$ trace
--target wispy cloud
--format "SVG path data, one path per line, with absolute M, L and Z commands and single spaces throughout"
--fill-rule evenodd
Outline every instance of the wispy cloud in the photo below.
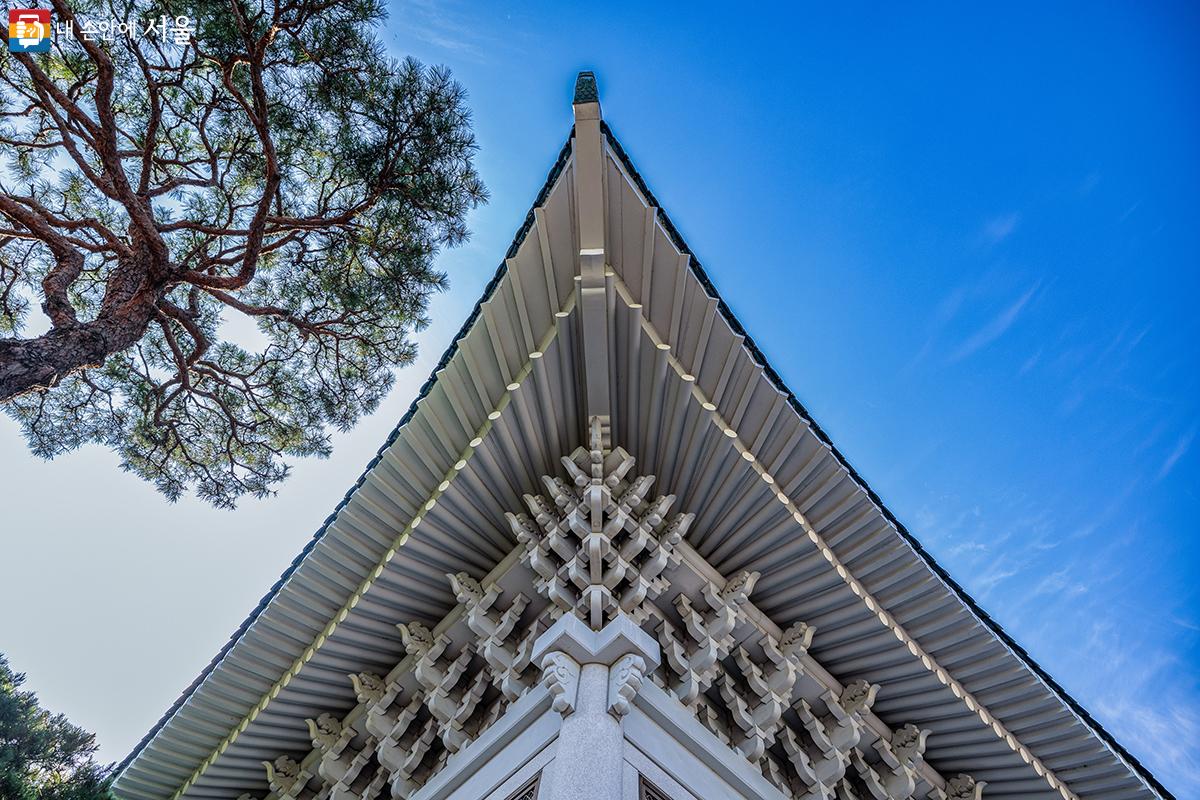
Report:
M 500 44 L 478 22 L 471 13 L 453 3 L 437 2 L 430 0 L 397 0 L 391 15 L 399 35 L 411 37 L 456 56 L 482 62 L 489 50 Z
M 1069 416 L 1079 409 L 1087 398 L 1087 393 L 1083 387 L 1083 382 L 1078 378 L 1071 380 L 1070 389 L 1059 405 L 1059 413 L 1064 417 Z
M 1040 348 L 1024 361 L 1018 372 L 1018 376 L 1022 376 L 1028 373 L 1035 368 L 1041 359 L 1044 349 L 1045 348 Z
M 1104 577 L 1116 551 L 1090 566 L 1086 558 L 1074 559 L 1044 576 L 1010 609 L 1019 638 L 1037 658 L 1048 657 L 1074 668 L 1061 670 L 1068 679 L 1068 691 L 1153 772 L 1165 780 L 1178 797 L 1200 797 L 1200 753 L 1193 744 L 1200 738 L 1200 703 L 1182 655 L 1172 647 L 1154 644 L 1141 627 L 1124 625 L 1107 613 L 1119 595 Z M 1070 653 L 1064 651 L 1064 641 L 1071 641 Z
M 1055 595 L 1061 598 L 1068 599 L 1085 593 L 1089 590 L 1085 584 L 1073 579 L 1076 570 L 1069 568 L 1064 568 L 1044 576 L 1033 589 L 1033 595 Z
M 986 601 L 997 586 L 1006 580 L 1019 574 L 1019 569 L 1009 564 L 1004 558 L 997 560 L 974 581 L 974 585 L 977 589 L 979 601 Z
M 1200 753 L 1193 744 L 1200 739 L 1200 695 L 1188 666 L 1200 624 L 1186 603 L 1157 616 L 1145 613 L 1146 604 L 1136 591 L 1152 578 L 1131 554 L 1142 551 L 1145 539 L 1132 500 L 1153 479 L 1157 463 L 1144 472 L 1132 471 L 1123 484 L 1108 487 L 1105 501 L 1076 507 L 1046 494 L 999 486 L 977 503 L 968 504 L 955 491 L 943 487 L 914 513 L 914 532 L 979 601 L 1123 744 L 1180 797 L 1200 797 Z M 1166 453 L 1180 431 L 1175 428 L 1170 436 L 1164 433 L 1152 452 Z M 1108 357 L 1113 358 L 1138 336 L 1127 335 Z M 1045 365 L 1053 350 L 1049 344 L 1041 362 Z
M 1139 753 L 1154 771 L 1161 775 L 1168 770 L 1177 783 L 1167 788 L 1173 789 L 1177 797 L 1200 797 L 1200 753 L 1195 745 L 1200 735 L 1200 710 L 1186 705 L 1175 705 L 1170 702 L 1140 702 L 1126 697 L 1102 702 L 1096 711 L 1108 718 L 1108 727 L 1122 737 L 1130 748 Z
M 1125 509 L 1127 502 L 1142 483 L 1144 478 L 1139 474 L 1133 472 L 1119 490 L 1112 494 L 1107 503 L 1089 519 L 1080 523 L 1067 535 L 1074 540 L 1087 537 L 1107 526 L 1110 521 Z
M 948 358 L 951 363 L 960 361 L 999 339 L 1010 329 L 1040 287 L 1042 282 L 1038 281 L 1021 295 L 1017 300 L 1004 309 L 981 328 L 963 342 Z
M 1145 325 L 1135 333 L 1131 333 L 1130 324 L 1126 323 L 1096 359 L 1098 363 L 1104 363 L 1114 356 L 1121 360 L 1133 352 L 1150 331 L 1152 325 Z
M 1127 210 L 1120 215 L 1119 222 L 1124 222 L 1140 208 L 1142 201 L 1140 200 L 1131 205 Z
M 1164 461 L 1159 471 L 1157 478 L 1160 480 L 1166 477 L 1180 460 L 1184 457 L 1190 448 L 1197 432 L 1197 428 L 1194 424 L 1189 430 L 1178 439 L 1174 447 Z
M 1108 673 L 1121 675 L 1121 680 L 1111 682 L 1108 689 L 1092 704 L 1094 713 L 1109 730 L 1153 771 L 1161 775 L 1169 774 L 1177 781 L 1170 787 L 1178 797 L 1200 797 L 1200 751 L 1194 745 L 1200 738 L 1200 709 L 1187 687 L 1188 681 L 1178 681 L 1183 666 L 1173 654 L 1133 646 L 1129 633 L 1109 624 L 1096 622 L 1086 648 L 1108 663 Z
M 963 541 L 953 546 L 949 549 L 949 553 L 953 556 L 957 556 L 972 553 L 986 553 L 989 549 L 987 545 L 981 542 L 975 541 Z
M 989 218 L 984 224 L 981 233 L 981 238 L 987 245 L 994 245 L 998 244 L 1013 234 L 1020 223 L 1021 217 L 1018 211 Z
M 1101 182 L 1101 173 L 1094 171 L 1087 175 L 1078 187 L 1079 195 L 1086 196 L 1092 193 Z
M 929 321 L 928 333 L 922 347 L 907 364 L 904 369 L 908 371 L 914 368 L 925 360 L 933 350 L 936 342 L 943 331 L 954 318 L 962 307 L 973 287 L 968 284 L 964 284 L 955 288 L 941 299 Z

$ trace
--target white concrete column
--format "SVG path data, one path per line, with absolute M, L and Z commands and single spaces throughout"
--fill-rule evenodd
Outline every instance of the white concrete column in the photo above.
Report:
M 535 642 L 532 659 L 543 668 L 543 681 L 555 697 L 554 706 L 564 717 L 555 749 L 555 757 L 543 774 L 538 796 L 544 800 L 621 800 L 625 741 L 620 722 L 646 674 L 658 665 L 659 644 L 622 613 L 597 632 L 573 615 L 563 616 Z
M 599 664 L 586 664 L 581 667 L 576 708 L 563 721 L 556 747 L 556 758 L 548 767 L 540 795 L 551 800 L 620 800 L 622 787 L 623 735 L 619 721 L 606 711 L 609 667 Z

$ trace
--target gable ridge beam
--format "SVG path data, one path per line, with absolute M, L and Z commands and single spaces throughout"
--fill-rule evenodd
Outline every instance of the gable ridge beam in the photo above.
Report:
M 575 121 L 574 150 L 577 228 L 579 239 L 579 263 L 576 278 L 578 285 L 584 359 L 583 363 L 586 409 L 585 419 L 599 418 L 605 447 L 611 446 L 610 347 L 608 282 L 606 277 L 604 178 L 604 151 L 600 107 L 595 79 L 592 72 L 581 72 L 577 79 L 573 106 Z

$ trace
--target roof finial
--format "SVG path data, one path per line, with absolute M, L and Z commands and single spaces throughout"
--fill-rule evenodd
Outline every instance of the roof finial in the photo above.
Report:
M 573 104 L 578 105 L 586 103 L 599 103 L 598 88 L 595 75 L 591 70 L 579 72 L 576 81 Z

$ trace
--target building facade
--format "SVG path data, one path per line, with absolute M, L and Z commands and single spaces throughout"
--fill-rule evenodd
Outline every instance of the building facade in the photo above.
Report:
M 116 791 L 127 800 L 513 800 L 718 800 L 974 800 L 995 798 L 1140 800 L 1170 795 L 981 611 L 890 514 L 781 382 L 724 303 L 601 118 L 596 80 L 583 72 L 576 85 L 574 129 L 492 282 L 420 396 L 350 493 L 239 631 L 120 768 Z

